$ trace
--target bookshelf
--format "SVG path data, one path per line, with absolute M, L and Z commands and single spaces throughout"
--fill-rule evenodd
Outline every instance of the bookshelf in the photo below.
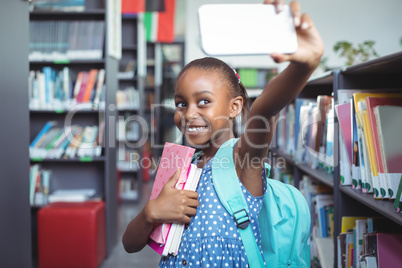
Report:
M 373 198 L 373 194 L 364 193 L 360 190 L 355 190 L 349 185 L 341 185 L 341 177 L 339 164 L 340 156 L 340 151 L 338 138 L 340 130 L 338 126 L 338 121 L 335 116 L 334 139 L 333 149 L 334 151 L 334 167 L 332 175 L 323 170 L 313 169 L 307 164 L 298 161 L 293 156 L 286 153 L 273 142 L 270 151 L 274 157 L 281 157 L 286 161 L 286 165 L 292 167 L 295 179 L 295 186 L 299 186 L 302 175 L 306 174 L 316 181 L 325 184 L 333 189 L 334 203 L 334 267 L 338 267 L 337 260 L 337 237 L 341 232 L 341 222 L 343 216 L 381 216 L 391 220 L 400 226 L 402 232 L 402 214 L 396 212 L 393 206 L 393 201 L 387 200 L 377 200 Z M 315 98 L 319 95 L 333 95 L 335 103 L 338 101 L 338 90 L 367 89 L 402 89 L 402 82 L 400 79 L 402 72 L 399 67 L 402 63 L 402 52 L 392 54 L 359 64 L 330 71 L 310 79 L 298 98 Z M 276 133 L 276 137 L 281 134 Z
M 159 142 L 162 146 L 166 142 L 171 142 L 180 144 L 184 144 L 185 139 L 176 126 L 173 119 L 175 110 L 174 92 L 178 76 L 184 65 L 184 59 L 185 47 L 184 40 L 177 40 L 172 43 L 167 43 L 161 44 L 162 48 L 163 62 L 163 72 L 162 77 L 163 81 L 161 89 L 161 103 L 163 106 L 161 110 L 160 125 L 161 132 Z
M 103 135 L 103 139 L 99 138 L 100 154 L 76 156 L 68 159 L 60 158 L 53 159 L 37 157 L 31 158 L 31 165 L 39 164 L 41 168 L 51 170 L 51 176 L 49 189 L 50 193 L 58 189 L 79 189 L 90 188 L 96 191 L 95 197 L 104 200 L 106 215 L 105 219 L 106 227 L 106 252 L 108 256 L 118 241 L 117 232 L 117 192 L 116 169 L 116 143 L 113 139 L 117 115 L 116 104 L 117 75 L 118 63 L 116 59 L 107 54 L 108 49 L 106 41 L 109 35 L 107 21 L 112 15 L 107 1 L 86 0 L 85 5 L 85 10 L 81 12 L 44 11 L 34 10 L 30 12 L 30 53 L 38 46 L 31 46 L 36 43 L 35 35 L 41 32 L 47 36 L 46 42 L 58 44 L 57 52 L 62 52 L 63 24 L 68 25 L 70 33 L 64 35 L 71 51 L 71 44 L 75 44 L 75 49 L 84 51 L 78 56 L 72 57 L 62 57 L 49 53 L 49 48 L 45 48 L 40 53 L 47 53 L 46 57 L 40 58 L 30 57 L 29 67 L 30 71 L 42 71 L 44 67 L 50 67 L 56 72 L 62 71 L 65 67 L 69 69 L 70 85 L 70 91 L 72 92 L 78 76 L 80 72 L 88 72 L 92 69 L 98 70 L 98 75 L 95 81 L 95 86 L 99 78 L 101 69 L 105 69 L 104 80 L 103 84 L 98 107 L 92 106 L 74 112 L 71 123 L 84 127 L 89 126 L 98 126 L 98 135 Z M 45 109 L 39 108 L 31 109 L 29 113 L 29 141 L 32 142 L 44 125 L 50 121 L 56 121 L 57 125 L 62 127 L 71 113 L 68 106 L 54 106 Z M 36 214 L 40 206 L 33 206 L 31 211 L 33 231 L 33 258 L 35 263 L 36 255 Z M 48 31 L 44 28 L 34 29 L 33 26 L 36 22 L 55 26 Z M 79 36 L 88 36 L 88 38 L 72 42 L 73 38 L 79 38 Z M 97 55 L 93 55 L 91 51 L 97 50 Z M 94 91 L 91 100 L 96 96 Z M 78 32 L 78 28 L 86 33 Z
M 143 82 L 139 74 L 140 54 L 141 30 L 142 24 L 141 18 L 135 14 L 122 14 L 122 57 L 119 64 L 119 70 L 118 79 L 119 89 L 118 94 L 123 94 L 124 102 L 119 101 L 120 97 L 118 97 L 117 107 L 118 107 L 119 122 L 122 126 L 117 126 L 117 141 L 118 145 L 117 156 L 117 170 L 119 193 L 119 201 L 124 202 L 136 202 L 140 200 L 141 196 L 143 170 L 138 167 L 138 163 L 132 160 L 134 154 L 143 157 L 143 148 L 137 144 L 143 132 L 138 123 L 137 117 L 143 117 L 144 113 L 143 99 L 144 93 Z

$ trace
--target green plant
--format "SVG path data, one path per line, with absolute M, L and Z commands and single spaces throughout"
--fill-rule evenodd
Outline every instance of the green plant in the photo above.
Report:
M 335 44 L 333 48 L 333 49 L 337 54 L 338 52 L 341 57 L 346 57 L 347 60 L 346 65 L 351 65 L 363 62 L 368 60 L 373 57 L 377 57 L 379 56 L 375 50 L 374 47 L 375 41 L 371 40 L 367 40 L 369 41 L 365 41 L 362 43 L 357 45 L 357 47 L 354 47 L 353 44 L 347 41 L 340 41 Z

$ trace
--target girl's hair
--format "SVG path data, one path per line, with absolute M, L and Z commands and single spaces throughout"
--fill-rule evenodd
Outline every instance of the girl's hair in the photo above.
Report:
M 216 58 L 210 57 L 206 57 L 204 58 L 196 59 L 187 64 L 181 71 L 178 78 L 188 70 L 192 68 L 196 68 L 202 70 L 210 72 L 214 72 L 219 71 L 222 75 L 231 90 L 232 97 L 242 96 L 243 100 L 242 119 L 246 118 L 249 107 L 248 108 L 249 103 L 249 99 L 245 88 L 241 82 L 239 77 L 236 71 L 231 67 L 223 61 Z

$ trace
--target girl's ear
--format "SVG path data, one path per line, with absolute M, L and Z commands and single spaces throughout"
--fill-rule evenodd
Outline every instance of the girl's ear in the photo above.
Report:
M 241 96 L 237 96 L 231 100 L 230 113 L 230 118 L 234 118 L 241 113 L 241 112 L 243 108 L 243 98 Z

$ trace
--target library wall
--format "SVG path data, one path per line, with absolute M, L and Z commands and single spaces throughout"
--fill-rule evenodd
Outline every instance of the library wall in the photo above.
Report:
M 402 2 L 391 0 L 378 1 L 374 0 L 361 0 L 355 1 L 341 0 L 337 1 L 325 0 L 316 1 L 306 0 L 299 0 L 302 7 L 302 11 L 307 11 L 314 21 L 323 39 L 325 48 L 324 57 L 328 57 L 327 65 L 332 68 L 344 66 L 346 62 L 334 53 L 332 48 L 337 41 L 346 40 L 355 44 L 363 42 L 367 40 L 374 40 L 377 53 L 382 56 L 399 51 L 402 47 L 400 41 L 402 35 L 399 28 L 402 22 L 402 18 L 399 13 L 402 8 Z M 208 3 L 245 3 L 245 1 L 237 0 L 194 0 L 186 2 L 186 49 L 185 62 L 187 63 L 193 59 L 205 56 L 200 47 L 200 39 L 198 27 L 198 23 L 197 10 L 200 5 Z M 268 56 L 260 57 L 262 56 L 246 57 L 239 56 L 237 57 L 221 57 L 221 59 L 234 66 L 251 67 L 272 67 L 276 65 Z M 246 3 L 260 3 L 264 0 L 251 0 Z M 291 1 L 285 1 L 287 4 Z

